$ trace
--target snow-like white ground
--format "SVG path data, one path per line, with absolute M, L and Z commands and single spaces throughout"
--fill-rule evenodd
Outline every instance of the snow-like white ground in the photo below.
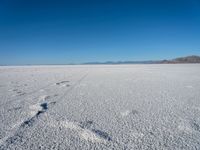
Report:
M 32 149 L 78 149 L 82 150 L 89 149 L 117 149 L 121 150 L 130 149 L 166 149 L 173 150 L 178 149 L 193 150 L 200 149 L 200 64 L 183 64 L 179 65 L 99 65 L 67 66 L 42 66 L 10 67 L 0 67 L 0 150 L 15 149 L 23 150 Z

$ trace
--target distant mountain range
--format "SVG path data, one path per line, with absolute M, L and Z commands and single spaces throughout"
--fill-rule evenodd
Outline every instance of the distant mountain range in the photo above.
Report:
M 83 64 L 176 64 L 191 63 L 200 63 L 200 56 L 197 56 L 193 55 L 191 56 L 181 57 L 169 60 L 157 60 L 141 61 L 114 61 L 98 62 L 89 62 Z
M 181 57 L 170 60 L 162 60 L 161 63 L 171 63 L 169 64 L 174 63 L 172 64 L 181 63 L 200 63 L 200 56 L 199 56 L 191 55 L 193 56 Z

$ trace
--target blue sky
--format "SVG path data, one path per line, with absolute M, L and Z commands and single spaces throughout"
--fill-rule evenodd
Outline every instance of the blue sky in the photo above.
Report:
M 142 60 L 161 59 L 167 59 L 180 56 L 193 55 L 200 55 L 200 0 L 120 0 L 38 0 L 0 0 L 0 64 L 10 65 L 29 64 L 55 64 L 78 63 L 94 61 Z

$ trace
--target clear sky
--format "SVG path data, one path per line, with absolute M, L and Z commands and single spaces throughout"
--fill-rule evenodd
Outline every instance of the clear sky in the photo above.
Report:
M 112 61 L 164 59 L 173 58 L 178 56 L 195 55 L 200 55 L 200 0 L 107 0 L 0 0 L 0 64 L 12 65 L 27 64 L 54 64 L 77 63 L 95 61 Z

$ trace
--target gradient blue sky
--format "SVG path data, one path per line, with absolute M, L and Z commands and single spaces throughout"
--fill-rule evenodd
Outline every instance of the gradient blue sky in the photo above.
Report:
M 59 0 L 0 0 L 0 64 L 12 65 L 27 64 L 54 64 L 77 63 L 95 61 L 142 60 L 161 59 L 165 59 L 195 54 L 200 55 L 200 0 L 120 0 Z

